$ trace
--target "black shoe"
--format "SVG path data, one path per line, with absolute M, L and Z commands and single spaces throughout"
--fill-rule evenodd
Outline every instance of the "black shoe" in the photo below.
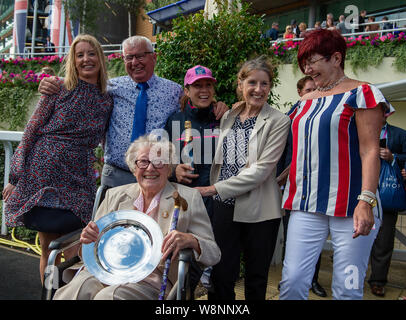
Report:
M 317 282 L 313 282 L 312 285 L 311 289 L 313 293 L 321 297 L 327 297 L 327 294 L 324 288 Z

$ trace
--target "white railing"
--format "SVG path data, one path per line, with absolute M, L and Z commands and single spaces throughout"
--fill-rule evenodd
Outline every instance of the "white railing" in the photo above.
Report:
M 70 46 L 58 46 L 54 47 L 57 52 L 35 52 L 37 50 L 42 50 L 46 48 L 42 46 L 34 46 L 34 53 L 31 52 L 32 48 L 30 47 L 24 47 L 24 53 L 16 54 L 18 53 L 0 53 L 0 59 L 2 58 L 7 59 L 13 57 L 19 56 L 25 58 L 31 58 L 37 56 L 43 56 L 58 55 L 59 57 L 63 57 L 67 55 Z M 101 45 L 105 54 L 108 55 L 114 53 L 122 53 L 122 44 L 110 44 L 108 45 Z
M 65 56 L 69 50 L 70 46 L 58 46 L 54 47 L 56 52 L 55 53 L 43 52 L 35 52 L 37 50 L 41 50 L 46 48 L 42 46 L 36 46 L 35 48 L 34 46 L 34 53 L 31 52 L 31 47 L 25 47 L 24 52 L 23 54 L 18 54 L 21 56 L 27 56 L 31 57 L 36 56 L 42 56 L 46 55 L 55 54 L 61 56 Z M 101 45 L 102 48 L 105 54 L 118 53 L 122 52 L 122 45 L 120 44 L 111 44 L 107 45 Z
M 4 188 L 8 184 L 9 180 L 9 176 L 10 168 L 11 158 L 13 154 L 13 150 L 11 142 L 19 142 L 22 138 L 23 132 L 9 131 L 0 131 L 0 140 L 3 144 L 5 152 L 4 171 Z M 7 235 L 7 227 L 5 221 L 5 211 L 4 202 L 3 200 L 2 211 L 2 216 L 1 235 Z

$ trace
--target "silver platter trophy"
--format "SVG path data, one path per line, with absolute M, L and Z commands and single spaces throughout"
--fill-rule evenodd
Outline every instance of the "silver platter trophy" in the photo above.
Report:
M 142 280 L 148 276 L 157 266 L 162 256 L 161 249 L 163 241 L 163 234 L 158 224 L 149 216 L 139 211 L 133 210 L 121 210 L 112 212 L 98 220 L 96 223 L 100 232 L 97 240 L 90 244 L 84 244 L 82 248 L 82 252 L 84 263 L 89 272 L 103 283 L 110 285 L 129 283 L 134 283 Z

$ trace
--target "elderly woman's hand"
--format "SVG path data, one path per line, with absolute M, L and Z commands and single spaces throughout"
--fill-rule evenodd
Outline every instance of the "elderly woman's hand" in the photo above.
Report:
M 91 221 L 82 231 L 80 238 L 80 242 L 83 244 L 88 244 L 96 241 L 99 233 L 99 230 L 95 222 Z
M 354 239 L 361 235 L 367 236 L 370 232 L 374 225 L 374 218 L 372 208 L 369 204 L 364 201 L 359 201 L 359 202 L 354 211 L 353 220 L 354 226 L 354 230 L 353 237 Z
M 171 262 L 178 256 L 180 250 L 187 248 L 193 248 L 200 256 L 201 250 L 198 241 L 192 234 L 180 232 L 176 230 L 173 230 L 164 238 L 161 252 L 163 253 L 162 260 L 165 261 L 172 252 Z

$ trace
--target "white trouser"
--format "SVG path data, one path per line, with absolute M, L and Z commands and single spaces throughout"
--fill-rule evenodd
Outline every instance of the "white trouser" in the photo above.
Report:
M 332 294 L 334 299 L 345 299 L 354 300 L 363 298 L 363 288 L 371 249 L 382 221 L 375 216 L 375 225 L 368 236 L 359 236 L 355 239 L 352 238 L 353 232 L 353 220 L 351 216 L 347 218 L 326 216 L 321 214 L 298 211 L 292 211 L 290 216 L 287 234 L 286 249 L 280 286 L 280 300 L 298 300 L 307 299 L 317 260 L 330 233 L 334 252 L 333 264 Z

